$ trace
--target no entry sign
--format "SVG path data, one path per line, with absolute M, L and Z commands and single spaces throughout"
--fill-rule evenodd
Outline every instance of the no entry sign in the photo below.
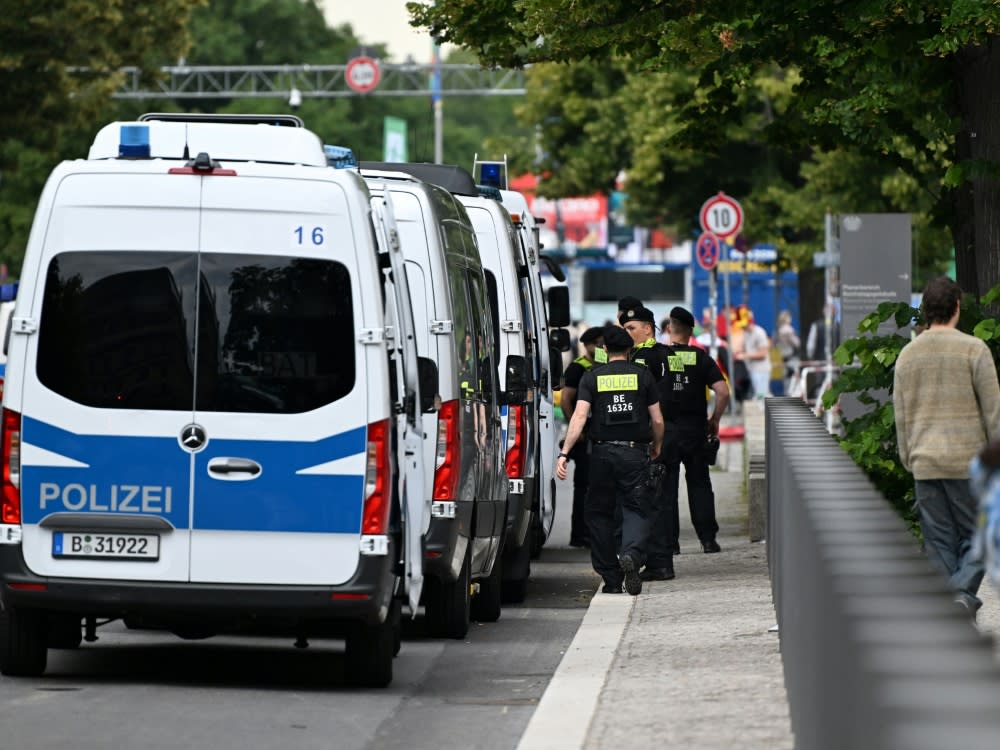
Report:
M 710 198 L 703 204 L 699 215 L 701 227 L 704 232 L 710 232 L 718 237 L 725 238 L 732 236 L 738 233 L 742 227 L 744 215 L 740 203 L 733 198 L 720 191 L 717 195 Z
M 376 88 L 380 79 L 380 69 L 376 59 L 366 56 L 358 56 L 349 60 L 345 69 L 345 77 L 347 85 L 353 90 L 359 93 L 368 93 Z

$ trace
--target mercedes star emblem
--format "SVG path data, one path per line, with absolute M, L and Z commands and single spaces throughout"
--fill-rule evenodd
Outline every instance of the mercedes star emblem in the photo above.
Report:
M 190 424 L 182 429 L 180 436 L 180 442 L 183 448 L 191 452 L 196 452 L 202 449 L 206 445 L 207 437 L 204 428 L 197 424 Z

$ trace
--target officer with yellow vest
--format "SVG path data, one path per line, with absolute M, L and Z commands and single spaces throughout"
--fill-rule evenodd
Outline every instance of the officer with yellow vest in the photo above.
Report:
M 609 325 L 604 332 L 604 342 L 609 362 L 600 368 L 587 370 L 580 381 L 563 451 L 557 458 L 556 472 L 559 479 L 566 480 L 569 454 L 581 438 L 590 413 L 590 479 L 586 502 L 586 517 L 590 535 L 592 565 L 604 581 L 603 593 L 619 593 L 623 584 L 630 595 L 640 594 L 642 586 L 638 571 L 645 558 L 645 548 L 649 531 L 650 495 L 648 479 L 650 462 L 659 456 L 663 433 L 663 423 L 656 384 L 649 371 L 628 361 L 633 339 L 623 330 Z M 616 507 L 621 510 L 621 543 L 617 545 Z
M 603 347 L 604 328 L 599 326 L 589 328 L 581 334 L 579 339 L 586 353 L 578 357 L 565 369 L 564 382 L 560 398 L 561 407 L 568 422 L 575 408 L 578 388 L 583 375 L 597 365 L 595 354 L 598 347 Z M 580 439 L 569 454 L 575 465 L 573 481 L 573 498 L 570 545 L 576 547 L 589 547 L 589 537 L 585 517 L 585 499 L 588 486 L 589 456 L 586 441 Z
M 633 340 L 634 346 L 630 355 L 630 361 L 648 369 L 658 384 L 668 373 L 667 360 L 669 353 L 669 348 L 655 340 L 655 319 L 652 311 L 642 306 L 632 308 L 628 308 L 622 311 L 619 316 L 619 321 L 622 326 L 629 334 Z
M 679 306 L 672 309 L 669 316 L 670 356 L 668 362 L 668 376 L 660 383 L 661 403 L 665 423 L 664 456 L 666 475 L 660 500 L 655 507 L 646 567 L 642 574 L 643 580 L 666 580 L 674 577 L 672 558 L 678 539 L 678 493 L 680 465 L 684 464 L 691 518 L 704 552 L 713 553 L 721 551 L 716 539 L 718 527 L 715 515 L 714 496 L 709 469 L 710 455 L 709 440 L 718 438 L 720 420 L 729 402 L 729 388 L 715 360 L 703 349 L 688 345 L 695 322 L 691 312 Z M 713 390 L 715 397 L 713 413 L 708 415 L 706 389 Z

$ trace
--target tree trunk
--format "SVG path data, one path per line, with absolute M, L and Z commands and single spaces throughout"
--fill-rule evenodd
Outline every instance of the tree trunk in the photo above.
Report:
M 1000 169 L 1000 98 L 995 94 L 1000 88 L 1000 37 L 993 36 L 982 45 L 967 48 L 956 54 L 954 71 L 957 108 L 962 122 L 956 141 L 956 157 L 960 162 L 971 161 L 978 164 L 974 176 L 952 192 L 954 222 L 951 230 L 955 241 L 957 280 L 964 290 L 979 296 L 1000 283 L 1000 177 L 983 173 L 983 165 L 988 165 L 994 170 Z

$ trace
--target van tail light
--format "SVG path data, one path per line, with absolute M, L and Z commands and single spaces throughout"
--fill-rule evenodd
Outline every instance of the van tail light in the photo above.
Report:
M 460 467 L 459 424 L 459 400 L 450 400 L 442 404 L 438 414 L 438 428 L 433 500 L 438 501 L 452 501 L 456 499 Z
M 367 462 L 365 482 L 365 496 L 362 526 L 362 535 L 381 535 L 386 533 L 388 528 L 390 501 L 391 470 L 389 457 L 390 437 L 390 424 L 388 419 L 368 424 L 367 451 Z
M 0 522 L 7 524 L 21 524 L 20 477 L 21 464 L 20 455 L 21 440 L 20 436 L 21 426 L 21 417 L 18 413 L 5 408 L 2 413 L 2 432 L 0 436 L 2 443 L 3 462 L 2 469 L 3 473 L 2 482 L 2 505 L 0 505 Z
M 505 466 L 508 478 L 518 479 L 523 477 L 525 464 L 524 429 L 524 405 L 510 405 L 508 409 L 507 440 Z

